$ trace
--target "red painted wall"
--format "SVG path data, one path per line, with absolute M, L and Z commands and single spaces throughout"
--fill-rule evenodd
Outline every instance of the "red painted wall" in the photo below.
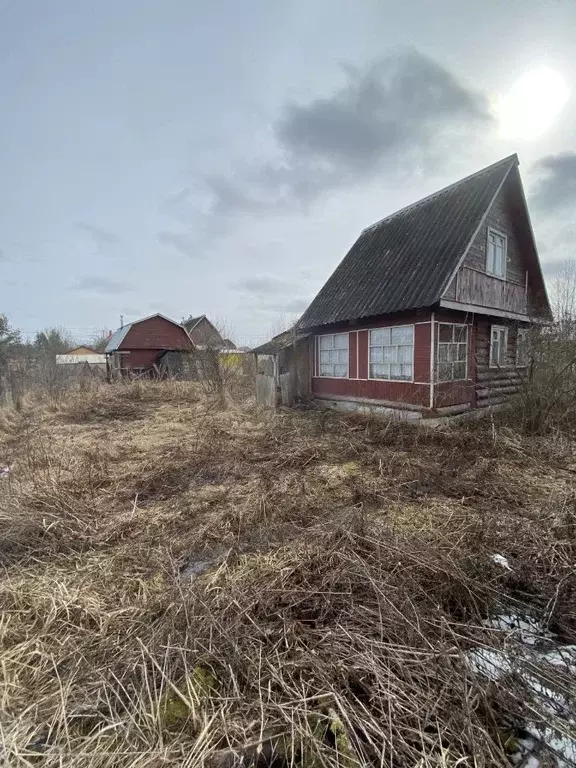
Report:
M 430 313 L 426 312 L 391 316 L 383 316 L 363 323 L 361 327 L 352 329 L 346 323 L 332 326 L 322 331 L 328 333 L 349 332 L 349 378 L 345 379 L 334 378 L 314 377 L 312 381 L 312 391 L 314 396 L 319 398 L 346 397 L 388 401 L 428 407 L 430 395 L 429 383 L 430 379 Z M 369 328 L 374 328 L 414 324 L 414 382 L 373 380 L 369 379 L 368 360 Z M 318 372 L 317 363 L 314 371 Z
M 429 387 L 412 383 L 388 381 L 315 378 L 312 383 L 313 396 L 321 398 L 342 397 L 360 398 L 402 403 L 414 405 L 427 406 L 429 401 Z
M 358 378 L 357 371 L 358 360 L 357 356 L 358 348 L 358 342 L 357 344 L 358 334 L 353 332 L 349 334 L 349 378 L 353 379 Z
M 135 324 L 131 327 L 119 348 L 122 351 L 141 349 L 165 350 L 170 349 L 191 349 L 192 345 L 188 336 L 182 327 L 161 317 L 153 317 Z
M 130 329 L 121 344 L 118 350 L 127 353 L 122 355 L 122 368 L 143 368 L 152 367 L 161 352 L 167 350 L 187 350 L 192 349 L 192 344 L 185 330 L 180 326 L 162 317 L 154 317 L 135 323 Z
M 362 324 L 360 328 L 351 329 L 349 325 L 341 324 L 325 328 L 327 333 L 349 332 L 349 379 L 334 379 L 315 376 L 312 380 L 312 392 L 315 397 L 324 398 L 332 397 L 388 401 L 394 403 L 430 408 L 430 372 L 431 332 L 430 313 L 419 312 L 408 315 L 382 316 Z M 368 363 L 369 328 L 414 324 L 414 382 L 369 380 Z M 438 408 L 465 403 L 476 403 L 476 370 L 477 324 L 479 320 L 463 313 L 444 310 L 435 314 L 435 322 L 463 323 L 469 326 L 468 365 L 468 381 L 435 383 L 433 408 Z M 313 371 L 318 372 L 316 361 Z M 439 330 L 436 324 L 435 333 Z
M 159 350 L 153 349 L 143 349 L 141 350 L 133 350 L 126 354 L 122 354 L 122 368 L 151 368 L 157 360 L 160 353 Z
M 363 330 L 358 332 L 358 379 L 368 379 L 368 354 L 369 334 L 368 330 Z

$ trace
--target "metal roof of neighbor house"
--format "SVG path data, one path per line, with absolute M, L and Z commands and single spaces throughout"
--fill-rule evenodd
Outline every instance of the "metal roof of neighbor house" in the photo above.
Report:
M 111 353 L 117 350 L 120 346 L 122 342 L 125 338 L 133 323 L 129 323 L 116 330 L 109 339 L 105 349 L 105 354 Z
M 439 300 L 460 260 L 466 251 L 490 206 L 512 168 L 518 164 L 518 157 L 514 154 L 423 199 L 400 210 L 365 229 L 307 309 L 298 323 L 299 328 L 310 328 L 327 324 L 377 315 L 432 306 Z

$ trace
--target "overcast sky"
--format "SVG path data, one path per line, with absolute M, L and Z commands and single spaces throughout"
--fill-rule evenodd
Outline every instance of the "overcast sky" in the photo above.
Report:
M 408 203 L 513 152 L 518 152 L 542 259 L 550 276 L 560 261 L 576 251 L 576 205 L 576 2 L 572 0 L 484 0 L 480 4 L 453 0 L 290 0 L 281 3 L 270 0 L 0 0 L 0 310 L 26 332 L 58 324 L 85 338 L 96 329 L 117 327 L 121 313 L 127 321 L 159 311 L 175 319 L 203 313 L 226 325 L 227 333 L 240 343 L 261 341 L 300 314 L 364 227 Z

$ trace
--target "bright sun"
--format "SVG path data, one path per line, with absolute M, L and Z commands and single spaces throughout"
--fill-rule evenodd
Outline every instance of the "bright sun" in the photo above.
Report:
M 500 96 L 495 108 L 499 123 L 501 135 L 505 138 L 528 139 L 535 139 L 545 132 L 555 120 L 569 98 L 569 89 L 560 74 L 548 68 L 542 67 L 527 72 L 515 82 L 507 93 Z

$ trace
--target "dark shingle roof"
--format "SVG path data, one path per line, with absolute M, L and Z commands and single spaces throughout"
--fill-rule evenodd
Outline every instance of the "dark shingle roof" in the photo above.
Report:
M 451 275 L 469 244 L 493 199 L 512 167 L 518 164 L 518 156 L 512 155 L 405 208 L 366 228 L 312 302 L 298 323 L 299 328 L 310 328 L 336 322 L 431 306 L 438 301 Z

